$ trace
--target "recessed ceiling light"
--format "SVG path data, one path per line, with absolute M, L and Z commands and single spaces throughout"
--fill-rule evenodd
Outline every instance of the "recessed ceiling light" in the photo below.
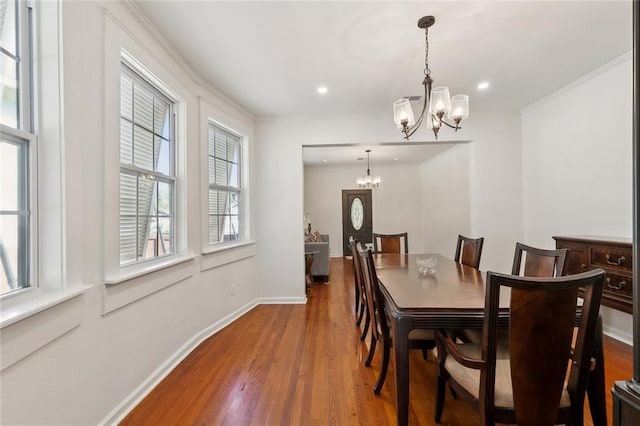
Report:
M 321 160 L 325 163 L 328 161 L 325 159 Z
M 325 86 L 319 86 L 317 89 L 317 93 L 322 94 L 326 94 L 328 92 L 328 88 Z
M 488 88 L 489 86 L 489 82 L 483 81 L 485 82 L 480 82 L 477 86 L 478 89 L 480 90 L 484 90 Z
M 394 161 L 398 161 L 398 158 L 394 158 Z

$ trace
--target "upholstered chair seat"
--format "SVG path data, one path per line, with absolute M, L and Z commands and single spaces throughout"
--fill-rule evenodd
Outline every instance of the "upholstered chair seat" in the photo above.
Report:
M 498 345 L 496 361 L 496 374 L 494 402 L 496 407 L 503 408 L 513 407 L 514 406 L 509 355 L 507 346 L 500 341 Z M 453 379 L 475 398 L 479 399 L 480 379 L 480 370 L 466 367 L 459 363 L 452 357 L 447 357 L 445 361 L 445 368 Z M 470 343 L 457 346 L 464 354 L 472 358 L 480 359 L 481 353 L 481 345 Z M 570 398 L 565 382 L 560 402 L 560 408 L 570 407 Z

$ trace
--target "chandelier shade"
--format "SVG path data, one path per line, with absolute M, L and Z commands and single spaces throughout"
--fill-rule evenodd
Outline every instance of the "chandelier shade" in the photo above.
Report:
M 394 120 L 398 129 L 405 134 L 404 139 L 408 140 L 420 126 L 426 116 L 427 125 L 431 128 L 437 140 L 438 132 L 443 124 L 457 131 L 460 127 L 460 122 L 469 116 L 469 99 L 467 95 L 460 95 L 450 96 L 449 88 L 445 86 L 432 88 L 433 81 L 428 60 L 429 49 L 428 30 L 435 22 L 435 18 L 431 16 L 424 16 L 418 22 L 418 27 L 425 30 L 425 64 L 423 85 L 424 92 L 422 112 L 416 121 L 409 98 L 400 99 L 393 103 L 394 115 Z M 451 120 L 453 124 L 445 120 Z
M 403 130 L 404 122 L 408 126 L 412 126 L 415 124 L 415 120 L 412 108 L 408 99 L 403 98 L 394 102 L 393 106 L 394 110 L 394 120 L 399 130 Z
M 370 155 L 371 150 L 366 150 L 367 156 L 367 170 L 365 175 L 357 178 L 356 182 L 359 188 L 366 189 L 379 187 L 381 183 L 381 176 L 371 176 L 369 155 Z

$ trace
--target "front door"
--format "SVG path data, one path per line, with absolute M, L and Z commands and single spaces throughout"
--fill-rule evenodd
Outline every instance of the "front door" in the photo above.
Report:
M 351 251 L 349 247 L 349 238 L 352 237 L 362 243 L 372 243 L 372 194 L 371 189 L 362 189 L 358 190 L 342 190 L 342 212 L 343 234 L 343 256 L 351 256 Z

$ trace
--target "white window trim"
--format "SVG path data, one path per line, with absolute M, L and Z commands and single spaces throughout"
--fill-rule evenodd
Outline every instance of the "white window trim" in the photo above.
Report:
M 65 274 L 66 268 L 64 221 L 65 204 L 64 183 L 64 173 L 63 120 L 60 83 L 62 70 L 60 63 L 62 54 L 59 44 L 61 32 L 61 4 L 57 2 L 37 2 L 29 0 L 20 3 L 32 8 L 32 63 L 28 73 L 23 70 L 22 75 L 29 79 L 31 93 L 26 101 L 34 111 L 26 128 L 34 134 L 14 130 L 9 132 L 25 139 L 32 138 L 30 142 L 30 205 L 32 220 L 31 256 L 32 286 L 4 295 L 0 299 L 0 338 L 3 342 L 0 370 L 4 369 L 80 324 L 84 316 L 83 304 L 80 297 L 94 286 L 68 282 Z M 38 206 L 46 206 L 45 210 L 39 211 Z M 24 333 L 25 329 L 38 332 Z M 37 225 L 46 222 L 46 228 Z
M 137 178 L 141 175 L 149 175 L 159 182 L 170 182 L 172 187 L 171 205 L 172 236 L 173 252 L 158 256 L 147 258 L 143 258 L 124 263 L 120 262 L 121 267 L 138 264 L 144 264 L 176 255 L 177 253 L 177 246 L 176 242 L 177 238 L 176 197 L 176 191 L 178 178 L 177 154 L 177 139 L 175 129 L 177 124 L 176 103 L 173 99 L 167 97 L 167 92 L 163 91 L 145 76 L 139 74 L 139 69 L 131 67 L 125 60 L 121 61 L 127 70 L 123 72 L 128 75 L 135 81 L 142 80 L 143 85 L 156 92 L 169 104 L 169 110 L 171 124 L 170 129 L 172 134 L 169 141 L 171 144 L 172 155 L 171 162 L 173 170 L 173 174 L 169 175 L 159 172 L 142 168 L 134 164 L 128 164 L 120 162 L 120 178 L 124 172 Z M 133 117 L 131 117 L 131 123 L 135 128 L 135 123 Z M 136 220 L 140 216 L 138 211 L 136 211 Z M 152 131 L 152 137 L 155 141 L 156 136 Z M 137 257 L 137 243 L 136 245 L 136 259 Z M 132 151 L 134 150 L 134 146 L 132 146 Z
M 9 326 L 71 299 L 83 294 L 94 286 L 88 285 L 76 286 L 53 292 L 42 291 L 39 297 L 30 299 L 19 304 L 6 306 L 2 303 L 2 315 L 0 318 L 0 329 Z M 28 291 L 31 289 L 24 289 Z
M 186 116 L 186 102 L 177 92 L 166 84 L 152 71 L 121 45 L 119 62 L 115 64 L 104 64 L 112 66 L 106 71 L 114 71 L 112 89 L 105 88 L 106 93 L 116 92 L 115 98 L 117 102 L 105 104 L 105 114 L 112 113 L 117 122 L 105 118 L 107 140 L 118 140 L 117 144 L 109 146 L 115 152 L 105 152 L 105 170 L 114 172 L 105 174 L 105 193 L 109 194 L 111 190 L 118 193 L 104 201 L 106 208 L 116 220 L 105 224 L 105 272 L 104 281 L 110 285 L 124 283 L 161 269 L 182 263 L 191 256 L 187 251 L 187 230 L 185 220 L 187 216 L 186 205 Z M 122 265 L 120 263 L 119 240 L 119 196 L 120 152 L 120 108 L 120 72 L 122 63 L 128 66 L 160 91 L 174 103 L 175 123 L 175 159 L 174 214 L 175 252 L 161 257 L 148 259 Z M 108 111 L 117 105 L 117 111 Z M 106 151 L 109 145 L 105 143 Z
M 27 174 L 28 184 L 28 208 L 29 212 L 28 251 L 28 281 L 25 287 L 0 295 L 0 299 L 7 299 L 20 296 L 28 290 L 35 289 L 39 287 L 38 249 L 38 166 L 38 139 L 37 135 L 18 129 L 16 129 L 0 124 L 0 132 L 8 135 L 16 139 L 26 141 L 28 153 L 28 170 Z
M 146 262 L 143 266 L 139 268 L 134 272 L 129 272 L 120 276 L 114 275 L 105 280 L 105 285 L 113 285 L 118 284 L 141 277 L 145 275 L 149 274 L 181 264 L 195 259 L 195 255 L 180 256 L 172 255 L 168 255 L 157 259 L 161 259 L 164 261 L 150 263 Z
M 249 144 L 247 135 L 211 117 L 207 117 L 205 128 L 203 156 L 205 198 L 203 204 L 204 225 L 203 242 L 201 253 L 205 255 L 216 253 L 255 243 L 251 238 L 250 230 L 249 195 L 248 185 L 249 179 L 249 155 L 248 148 Z M 240 213 L 239 217 L 240 229 L 240 239 L 236 241 L 223 242 L 211 245 L 209 242 L 209 193 L 210 185 L 208 175 L 209 170 L 208 159 L 209 155 L 208 142 L 208 134 L 210 125 L 216 126 L 240 138 L 240 185 L 238 191 L 240 195 Z

